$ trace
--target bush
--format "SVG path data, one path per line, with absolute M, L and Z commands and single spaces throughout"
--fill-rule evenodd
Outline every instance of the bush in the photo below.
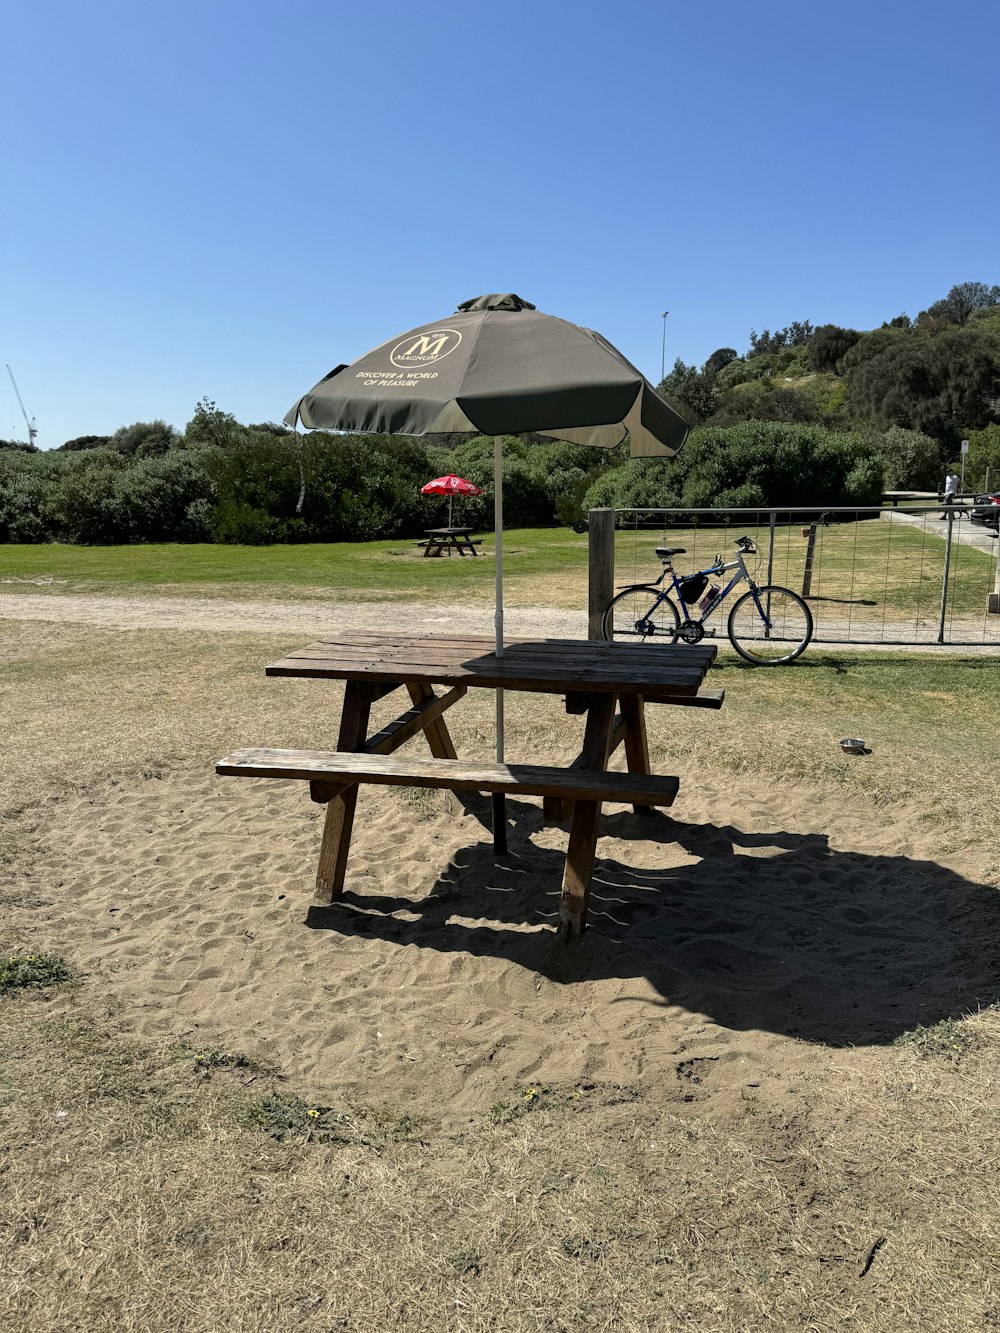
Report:
M 108 446 L 121 453 L 143 457 L 161 456 L 177 445 L 178 438 L 172 427 L 160 419 L 149 422 L 136 422 L 131 425 L 120 427 L 109 439 Z
M 207 466 L 218 496 L 209 520 L 215 541 L 256 544 L 293 541 L 356 541 L 412 535 L 428 526 L 426 502 L 419 489 L 432 475 L 426 449 L 421 442 L 401 437 L 334 435 L 319 431 L 306 436 L 244 430 L 243 438 L 207 455 Z M 298 509 L 303 477 L 306 485 L 300 514 Z
M 883 465 L 886 489 L 937 489 L 941 476 L 942 452 L 938 442 L 924 434 L 894 426 L 887 430 L 880 438 L 876 448 Z
M 969 451 L 967 460 L 966 475 L 967 484 L 972 488 L 986 487 L 986 474 L 989 467 L 991 490 L 1000 487 L 1000 425 L 993 423 L 980 430 L 969 433 Z
M 46 468 L 43 462 L 44 455 L 36 456 L 13 453 L 0 453 L 0 542 L 19 543 L 36 543 L 49 540 L 52 535 L 51 523 L 44 511 L 46 498 L 50 485 L 51 467 Z
M 654 508 L 790 507 L 808 505 L 880 503 L 882 465 L 871 437 L 853 433 L 832 433 L 819 426 L 752 421 L 729 427 L 706 426 L 695 430 L 682 450 L 672 460 L 633 460 L 603 475 L 589 488 L 585 500 L 586 507 Z
M 203 539 L 208 535 L 203 520 L 206 505 L 214 496 L 202 454 L 179 450 L 158 458 L 133 458 L 105 448 L 66 456 L 44 500 L 43 508 L 53 535 L 71 542 L 108 545 L 121 543 Z

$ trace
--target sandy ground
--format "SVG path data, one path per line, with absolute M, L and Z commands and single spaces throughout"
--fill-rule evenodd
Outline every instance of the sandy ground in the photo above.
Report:
M 494 858 L 485 805 L 441 792 L 362 789 L 346 895 L 332 908 L 310 907 L 322 816 L 300 784 L 216 778 L 212 761 L 241 743 L 311 746 L 334 738 L 339 696 L 326 682 L 264 682 L 259 663 L 279 655 L 277 641 L 234 640 L 249 660 L 213 668 L 206 636 L 135 631 L 144 616 L 183 613 L 132 599 L 105 599 L 120 613 L 116 628 L 94 631 L 22 621 L 26 662 L 46 636 L 108 661 L 47 685 L 31 667 L 24 689 L 8 691 L 9 723 L 25 752 L 5 773 L 13 795 L 39 771 L 42 796 L 8 821 L 20 851 L 13 920 L 24 939 L 66 954 L 125 1012 L 139 1035 L 267 1056 L 303 1094 L 324 1103 L 390 1101 L 460 1122 L 524 1082 L 623 1084 L 676 1105 L 739 1098 L 745 1085 L 782 1089 L 816 1060 L 816 1047 L 886 1045 L 902 1032 L 989 1001 L 996 988 L 995 958 L 979 924 L 980 866 L 961 846 L 943 856 L 938 829 L 923 822 L 921 801 L 875 811 L 860 791 L 837 783 L 742 781 L 704 761 L 722 716 L 697 710 L 649 710 L 654 767 L 681 776 L 681 795 L 670 814 L 642 820 L 623 807 L 608 807 L 599 840 L 590 929 L 582 948 L 567 952 L 552 941 L 567 831 L 541 822 L 540 802 L 510 801 L 510 857 Z M 508 758 L 566 761 L 581 741 L 556 698 L 511 700 Z M 447 715 L 460 754 L 490 753 L 492 697 L 477 693 Z M 183 612 L 222 627 L 233 609 L 183 602 Z M 322 619 L 312 604 L 284 610 L 309 620 L 279 625 L 315 635 Z M 365 608 L 337 608 L 339 622 L 365 623 Z M 268 608 L 265 628 L 278 628 L 277 611 Z
M 61 947 L 148 1040 L 179 1040 L 274 1060 L 295 1089 L 321 1104 L 395 1104 L 456 1122 L 481 1113 L 506 1092 L 526 1083 L 628 1085 L 662 1103 L 736 1099 L 747 1084 L 780 1088 L 815 1063 L 816 1045 L 873 1046 L 986 996 L 990 964 L 974 935 L 975 901 L 965 875 L 938 863 L 933 836 L 919 837 L 913 809 L 867 826 L 850 802 L 832 803 L 811 787 L 742 797 L 734 809 L 726 786 L 682 767 L 682 796 L 673 816 L 646 822 L 619 807 L 606 813 L 598 849 L 591 923 L 584 949 L 568 953 L 552 941 L 566 831 L 543 824 L 537 804 L 511 801 L 511 855 L 495 859 L 486 825 L 449 795 L 363 791 L 345 897 L 332 908 L 309 907 L 321 817 L 299 785 L 223 780 L 193 765 L 163 777 L 110 786 L 58 804 L 35 829 L 48 851 L 20 881 L 22 891 L 45 902 L 44 942 Z

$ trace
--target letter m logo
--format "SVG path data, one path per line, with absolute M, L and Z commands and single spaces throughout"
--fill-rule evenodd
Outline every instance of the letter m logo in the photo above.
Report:
M 439 356 L 448 339 L 448 334 L 431 333 L 419 335 L 401 354 L 407 357 L 434 357 Z

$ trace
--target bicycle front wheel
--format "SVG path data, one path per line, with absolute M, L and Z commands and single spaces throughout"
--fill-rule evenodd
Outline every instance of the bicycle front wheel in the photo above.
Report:
M 626 589 L 615 597 L 605 611 L 602 624 L 603 639 L 632 643 L 648 643 L 656 641 L 675 642 L 680 619 L 676 606 L 654 586 L 634 586 Z
M 755 665 L 773 666 L 790 662 L 799 656 L 810 642 L 813 632 L 812 612 L 800 596 L 788 589 L 775 585 L 766 585 L 744 593 L 733 606 L 728 622 L 728 636 L 735 650 L 746 660 Z

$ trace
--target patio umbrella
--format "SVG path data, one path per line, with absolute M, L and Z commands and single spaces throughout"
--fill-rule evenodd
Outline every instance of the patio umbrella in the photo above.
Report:
M 471 482 L 454 474 L 446 474 L 445 476 L 437 478 L 426 484 L 421 489 L 421 494 L 447 495 L 449 503 L 448 508 L 448 527 L 452 527 L 452 501 L 455 494 L 478 496 L 482 494 L 482 490 Z
M 532 304 L 509 292 L 482 296 L 463 302 L 454 314 L 392 338 L 351 364 L 339 365 L 294 404 L 284 419 L 287 424 L 349 432 L 418 435 L 440 432 L 462 432 L 494 436 L 496 567 L 496 656 L 503 654 L 502 537 L 502 436 L 529 434 L 611 449 L 628 437 L 632 457 L 672 456 L 683 443 L 690 428 L 656 393 L 644 376 L 598 333 L 537 311 Z M 494 840 L 498 851 L 503 849 L 503 797 L 494 802 Z M 497 762 L 503 762 L 503 695 L 497 691 Z

